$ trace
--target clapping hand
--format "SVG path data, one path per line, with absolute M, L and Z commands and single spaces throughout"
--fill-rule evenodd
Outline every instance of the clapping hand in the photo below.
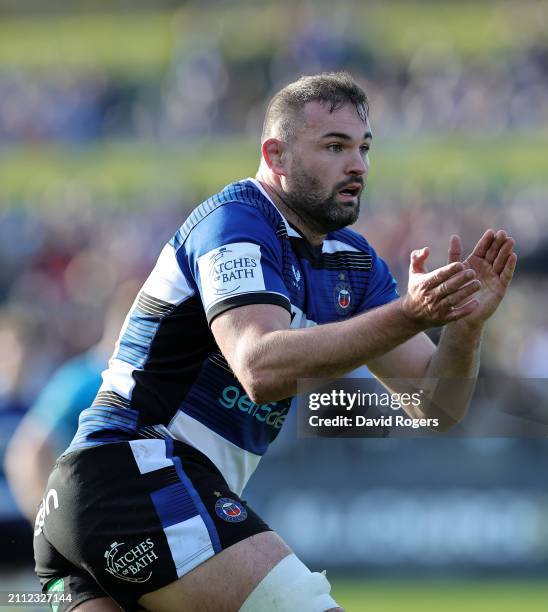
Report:
M 408 292 L 403 301 L 403 307 L 406 315 L 426 328 L 462 320 L 470 325 L 480 327 L 494 312 L 504 297 L 513 275 L 518 257 L 513 251 L 515 241 L 502 230 L 497 231 L 487 230 L 466 260 L 462 261 L 462 244 L 459 236 L 453 235 L 450 241 L 448 265 L 428 273 L 426 266 L 426 260 L 429 254 L 428 247 L 411 252 Z
M 474 270 L 476 279 L 481 283 L 481 288 L 474 294 L 473 301 L 478 303 L 473 310 L 462 319 L 468 324 L 480 326 L 493 314 L 504 297 L 512 279 L 517 261 L 517 256 L 513 250 L 515 242 L 504 230 L 493 231 L 489 228 L 478 242 L 469 256 L 462 262 L 466 270 Z M 462 253 L 462 244 L 459 235 L 452 235 L 448 255 L 448 264 L 461 261 Z

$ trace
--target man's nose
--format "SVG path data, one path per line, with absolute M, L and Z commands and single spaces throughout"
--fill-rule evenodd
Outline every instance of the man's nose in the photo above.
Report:
M 361 176 L 364 175 L 366 179 L 368 174 L 369 168 L 369 162 L 368 155 L 363 156 L 360 151 L 357 154 L 353 155 L 347 169 L 348 174 Z

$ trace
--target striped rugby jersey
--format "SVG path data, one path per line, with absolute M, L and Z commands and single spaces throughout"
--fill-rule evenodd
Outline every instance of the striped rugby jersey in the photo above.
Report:
M 221 472 L 232 490 L 240 494 L 269 444 L 277 436 L 289 409 L 291 398 L 262 405 L 254 404 L 233 374 L 215 342 L 209 326 L 214 318 L 228 309 L 249 304 L 275 304 L 291 312 L 291 328 L 306 327 L 342 320 L 397 298 L 396 283 L 387 266 L 362 236 L 347 228 L 329 233 L 321 246 L 312 246 L 285 220 L 257 180 L 247 179 L 229 185 L 196 208 L 162 251 L 152 272 L 144 284 L 127 316 L 101 386 L 93 404 L 81 413 L 78 430 L 66 453 L 81 448 L 117 441 L 151 437 L 173 437 L 193 446 L 210 458 Z

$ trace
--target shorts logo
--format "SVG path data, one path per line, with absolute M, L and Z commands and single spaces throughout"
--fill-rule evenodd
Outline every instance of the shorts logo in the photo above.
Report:
M 352 298 L 352 291 L 349 283 L 342 282 L 336 285 L 334 292 L 335 298 L 335 305 L 336 309 L 339 314 L 347 314 Z
M 229 498 L 221 498 L 216 501 L 215 508 L 216 513 L 221 519 L 232 523 L 244 521 L 247 517 L 247 512 L 242 504 Z
M 50 489 L 42 500 L 35 521 L 34 535 L 35 537 L 41 534 L 44 525 L 45 517 L 49 515 L 52 510 L 52 504 L 54 510 L 59 507 L 58 495 L 56 489 Z
M 154 550 L 154 543 L 151 538 L 148 538 L 130 549 L 128 544 L 123 543 L 113 542 L 104 554 L 106 561 L 106 571 L 113 576 L 121 580 L 136 583 L 142 583 L 148 581 L 152 575 L 152 571 L 147 570 L 148 566 L 158 559 L 158 557 Z
M 264 279 L 260 263 L 261 257 L 261 250 L 259 245 L 251 243 L 232 243 L 212 250 L 198 258 L 198 264 L 204 302 L 206 308 L 223 298 L 254 291 L 265 291 Z

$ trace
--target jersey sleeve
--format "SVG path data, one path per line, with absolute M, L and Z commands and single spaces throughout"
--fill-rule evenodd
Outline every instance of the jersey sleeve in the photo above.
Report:
M 359 310 L 360 313 L 365 311 L 388 303 L 400 297 L 397 288 L 397 283 L 384 260 L 379 257 L 373 248 L 369 245 L 372 266 L 366 293 Z
M 282 277 L 282 250 L 276 231 L 260 211 L 249 205 L 234 203 L 221 206 L 210 213 L 193 228 L 183 246 L 176 255 L 181 267 L 188 266 L 188 271 L 197 285 L 209 324 L 218 315 L 232 308 L 253 304 L 273 304 L 291 310 L 289 296 Z

